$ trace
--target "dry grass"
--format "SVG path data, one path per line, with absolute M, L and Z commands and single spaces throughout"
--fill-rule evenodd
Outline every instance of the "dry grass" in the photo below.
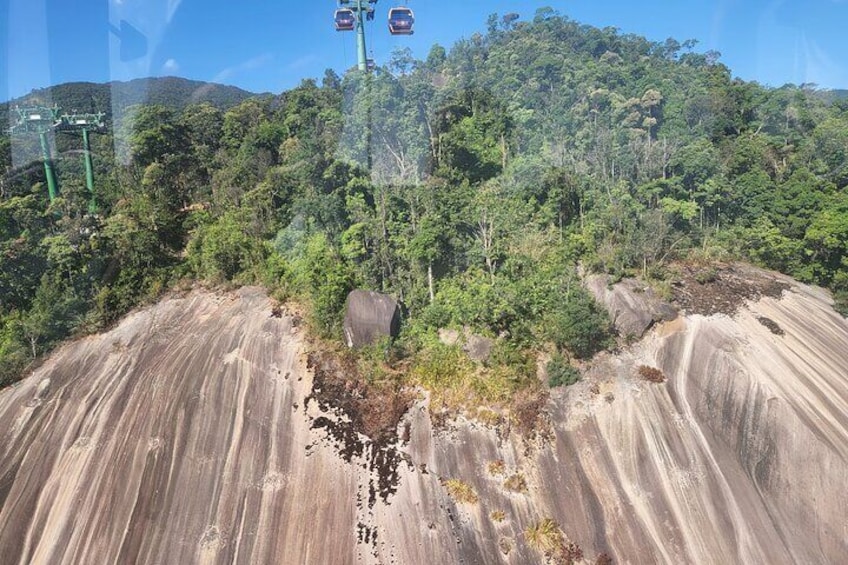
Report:
M 595 565 L 613 565 L 613 560 L 611 556 L 606 552 L 602 552 L 602 553 L 598 555 L 595 561 Z
M 550 556 L 560 550 L 564 542 L 564 535 L 556 522 L 550 518 L 546 518 L 524 530 L 524 534 L 526 541 L 530 546 L 548 556 Z
M 479 498 L 472 486 L 465 482 L 458 479 L 450 479 L 442 481 L 442 485 L 446 488 L 448 494 L 455 502 L 467 504 L 476 504 L 479 500 Z
M 662 371 L 656 368 L 643 365 L 638 368 L 638 373 L 641 378 L 646 381 L 653 383 L 661 383 L 665 382 L 666 378 Z
M 527 438 L 532 437 L 544 429 L 545 425 L 545 409 L 548 399 L 548 395 L 546 391 L 540 390 L 524 390 L 515 395 L 511 402 L 512 410 L 512 419 L 518 430 L 521 435 Z
M 493 476 L 503 476 L 506 471 L 506 466 L 504 460 L 496 460 L 490 462 L 487 467 L 488 473 Z
M 525 477 L 520 473 L 515 473 L 506 479 L 504 483 L 504 488 L 512 492 L 521 493 L 527 493 L 527 483 Z
M 564 559 L 565 563 L 572 563 L 576 561 L 581 561 L 583 558 L 583 552 L 579 545 L 571 541 L 569 541 L 563 545 L 561 549 L 561 553 Z
M 494 428 L 503 423 L 503 416 L 498 412 L 489 408 L 482 407 L 477 410 L 477 420 L 489 427 Z
M 494 522 L 499 523 L 503 522 L 506 518 L 506 513 L 502 510 L 495 510 L 490 513 L 490 517 Z
M 534 427 L 537 413 L 544 405 L 544 401 L 533 406 L 526 400 L 538 397 L 540 386 L 535 379 L 517 379 L 513 370 L 502 367 L 484 367 L 472 362 L 459 347 L 438 345 L 430 347 L 418 353 L 412 362 L 407 375 L 407 384 L 417 385 L 431 392 L 431 406 L 440 407 L 451 413 L 465 412 L 487 426 L 498 427 L 506 423 L 505 410 L 509 410 L 514 423 L 516 412 L 520 413 L 518 428 L 522 431 Z

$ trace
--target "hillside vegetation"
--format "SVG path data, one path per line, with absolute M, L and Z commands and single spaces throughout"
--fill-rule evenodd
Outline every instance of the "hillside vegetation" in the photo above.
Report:
M 88 215 L 81 157 L 72 152 L 57 161 L 62 197 L 50 206 L 40 164 L 12 166 L 10 139 L 0 139 L 3 175 L 0 187 L 0 380 L 8 382 L 67 335 L 100 329 L 137 304 L 150 300 L 181 281 L 259 283 L 306 306 L 313 331 L 326 338 L 338 338 L 345 295 L 355 286 L 397 295 L 407 310 L 403 339 L 391 350 L 367 352 L 391 364 L 405 359 L 407 373 L 420 382 L 446 386 L 446 379 L 495 402 L 535 381 L 535 354 L 545 350 L 561 368 L 610 344 L 609 322 L 578 282 L 577 264 L 620 277 L 637 273 L 662 288 L 674 280 L 676 262 L 743 258 L 832 289 L 844 313 L 848 299 L 848 102 L 827 100 L 814 90 L 788 85 L 777 90 L 734 79 L 716 52 L 698 53 L 694 41 L 657 43 L 610 28 L 594 29 L 543 8 L 529 21 L 491 15 L 488 33 L 460 41 L 448 51 L 436 45 L 424 62 L 401 50 L 372 75 L 327 73 L 320 85 L 310 80 L 275 98 L 250 98 L 225 111 L 207 103 L 184 106 L 140 105 L 128 109 L 122 122 L 94 141 L 99 215 Z M 437 342 L 437 328 L 465 326 L 497 340 L 488 366 L 463 372 L 455 350 Z M 375 362 L 374 380 L 389 378 L 393 369 Z
M 111 118 L 113 104 L 117 106 L 116 113 L 126 106 L 138 104 L 157 104 L 180 110 L 189 105 L 205 102 L 224 110 L 228 109 L 256 95 L 233 86 L 202 82 L 176 77 L 152 77 L 127 81 L 115 81 L 102 84 L 86 82 L 73 82 L 35 90 L 26 95 L 6 103 L 0 104 L 0 118 L 3 124 L 8 124 L 8 111 L 15 106 L 42 105 L 58 105 L 63 111 L 84 112 L 104 112 Z

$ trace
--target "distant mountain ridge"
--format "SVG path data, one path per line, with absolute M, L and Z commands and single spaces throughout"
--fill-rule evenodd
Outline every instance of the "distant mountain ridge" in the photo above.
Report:
M 72 82 L 35 90 L 26 95 L 0 105 L 0 119 L 6 123 L 8 109 L 16 105 L 44 104 L 49 105 L 57 104 L 63 111 L 94 112 L 105 112 L 111 117 L 113 109 L 117 110 L 136 104 L 159 104 L 179 110 L 193 103 L 207 102 L 223 110 L 239 104 L 245 100 L 260 95 L 232 86 L 174 77 L 152 77 L 127 81 L 113 81 L 108 83 Z

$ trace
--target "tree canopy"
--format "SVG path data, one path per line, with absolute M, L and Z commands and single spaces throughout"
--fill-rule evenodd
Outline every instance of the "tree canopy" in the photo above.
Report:
M 315 329 L 329 337 L 338 336 L 345 294 L 359 286 L 394 294 L 405 305 L 408 331 L 422 341 L 443 326 L 466 327 L 499 340 L 508 353 L 552 348 L 558 358 L 586 358 L 609 343 L 609 323 L 579 283 L 578 265 L 612 274 L 664 278 L 673 262 L 702 253 L 744 258 L 833 289 L 841 309 L 848 305 L 848 106 L 806 86 L 765 87 L 733 78 L 717 52 L 699 53 L 694 40 L 654 42 L 610 28 L 598 29 L 543 8 L 529 21 L 514 13 L 488 18 L 488 33 L 461 40 L 449 50 L 435 45 L 424 62 L 402 49 L 371 74 L 327 72 L 320 86 L 312 79 L 278 96 L 241 99 L 237 104 L 142 104 L 125 109 L 106 135 L 92 136 L 99 214 L 89 215 L 76 138 L 55 137 L 61 197 L 49 205 L 43 171 L 37 162 L 12 165 L 11 151 L 33 139 L 0 137 L 0 379 L 9 380 L 65 336 L 103 327 L 134 306 L 182 280 L 257 282 L 308 305 Z

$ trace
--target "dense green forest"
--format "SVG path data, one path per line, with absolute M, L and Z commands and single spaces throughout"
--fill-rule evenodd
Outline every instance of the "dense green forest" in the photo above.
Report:
M 175 77 L 153 77 L 122 82 L 118 81 L 102 84 L 86 82 L 73 82 L 35 90 L 27 95 L 7 103 L 0 104 L 0 123 L 9 124 L 9 108 L 17 105 L 24 107 L 31 105 L 57 105 L 64 111 L 88 113 L 103 112 L 112 119 L 112 107 L 116 107 L 116 114 L 120 115 L 123 108 L 139 104 L 163 105 L 180 111 L 189 105 L 206 102 L 220 109 L 228 109 L 256 95 L 236 87 L 202 82 Z
M 699 53 L 695 40 L 654 42 L 638 36 L 579 24 L 546 8 L 525 21 L 513 14 L 489 17 L 487 33 L 466 38 L 447 50 L 436 44 L 423 62 L 401 49 L 372 74 L 326 72 L 320 85 L 311 79 L 276 97 L 250 98 L 226 110 L 211 104 L 133 106 L 94 144 L 99 214 L 90 215 L 77 139 L 58 138 L 61 197 L 50 205 L 37 153 L 29 165 L 12 166 L 10 138 L 0 139 L 0 380 L 7 383 L 66 336 L 102 329 L 135 306 L 192 281 L 264 284 L 279 297 L 302 304 L 316 336 L 338 339 L 345 294 L 358 286 L 398 296 L 405 309 L 404 334 L 390 354 L 406 358 L 408 371 L 422 384 L 466 385 L 485 398 L 500 400 L 534 379 L 536 355 L 550 355 L 553 383 L 570 382 L 573 362 L 612 344 L 609 322 L 581 286 L 577 266 L 619 277 L 637 275 L 663 289 L 680 263 L 743 258 L 832 289 L 843 312 L 848 306 L 848 101 L 803 85 L 770 88 L 734 79 L 717 52 Z M 436 339 L 437 328 L 462 326 L 497 339 L 493 356 L 482 370 Z

